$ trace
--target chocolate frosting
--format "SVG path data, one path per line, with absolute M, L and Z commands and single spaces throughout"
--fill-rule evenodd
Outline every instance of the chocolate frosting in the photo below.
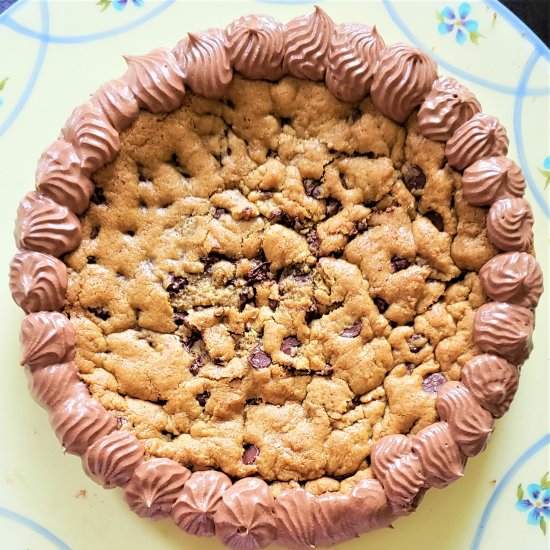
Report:
M 103 436 L 112 432 L 116 429 L 116 420 L 93 398 L 87 395 L 78 395 L 70 399 L 61 401 L 51 409 L 50 421 L 55 432 L 63 447 L 64 452 L 81 456 L 85 453 L 88 447 Z
M 74 360 L 76 336 L 74 328 L 66 316 L 58 312 L 36 312 L 28 315 L 22 322 L 21 327 L 20 338 L 22 349 L 21 365 L 26 365 L 33 369 L 59 363 L 68 362 Z
M 519 369 L 501 357 L 489 354 L 483 354 L 474 357 L 466 363 L 461 372 L 461 380 L 478 402 L 496 418 L 500 418 L 509 408 L 518 386 L 519 380 Z
M 81 226 L 78 219 L 67 207 L 59 205 L 48 197 L 31 192 L 22 200 L 18 209 L 14 235 L 18 247 L 45 253 L 57 257 L 75 248 L 81 242 Z
M 489 157 L 506 155 L 508 151 L 509 140 L 505 129 L 497 118 L 481 113 L 477 113 L 470 119 L 457 128 L 453 135 L 447 142 L 445 148 L 445 154 L 450 165 L 459 170 L 463 170 L 478 160 Z
M 463 459 L 459 449 L 453 438 L 450 428 L 446 422 L 438 422 L 421 429 L 412 439 L 412 450 L 419 458 L 425 474 L 425 487 L 431 487 L 442 488 L 459 478 L 463 476 Z
M 214 515 L 224 493 L 232 484 L 228 476 L 219 471 L 199 471 L 192 474 L 172 508 L 171 515 L 174 521 L 179 528 L 192 535 L 209 537 L 215 535 Z
M 129 127 L 133 121 L 137 118 L 140 109 L 136 98 L 127 81 L 120 79 L 116 79 L 107 82 L 97 90 L 91 99 L 92 104 L 100 108 L 112 126 L 119 132 Z
M 469 203 L 476 206 L 489 206 L 499 199 L 506 197 L 522 197 L 525 191 L 526 183 L 520 168 L 511 160 L 504 156 L 497 156 L 476 161 L 464 171 L 462 182 L 464 199 Z
M 155 520 L 161 519 L 169 516 L 171 508 L 180 494 L 186 481 L 191 475 L 190 471 L 173 460 L 162 458 L 151 458 L 137 466 L 130 480 L 125 487 L 125 493 L 124 497 L 128 505 L 138 516 Z
M 411 439 L 404 435 L 398 434 L 382 437 L 375 445 L 371 454 L 371 465 L 376 476 L 383 486 L 388 499 L 398 506 L 406 508 L 411 506 L 415 497 L 425 482 L 425 477 L 420 459 L 413 453 Z
M 369 93 L 373 79 L 376 66 L 382 50 L 385 45 L 375 27 L 371 27 L 357 23 L 336 25 L 329 45 L 328 58 L 325 81 L 327 87 L 335 97 L 343 101 L 353 102 L 361 100 Z
M 319 7 L 315 5 L 315 10 L 312 14 L 305 16 L 300 16 L 290 21 L 286 26 L 286 50 L 283 63 L 284 72 L 298 78 L 320 81 L 324 80 L 327 64 L 329 47 L 334 29 L 334 21 Z
M 418 114 L 418 126 L 421 134 L 426 137 L 435 141 L 445 142 L 451 138 L 456 129 L 470 119 L 474 115 L 481 111 L 481 105 L 472 92 L 451 77 L 440 77 L 434 82 L 431 90 L 420 107 Z
M 417 106 L 420 105 L 430 91 L 437 76 L 437 66 L 434 60 L 422 51 L 407 44 L 397 43 L 386 47 L 382 50 L 373 81 L 371 92 L 371 96 L 375 105 L 382 113 L 398 123 L 403 123 Z
M 75 364 L 72 362 L 50 365 L 35 369 L 26 369 L 29 388 L 34 399 L 44 408 L 51 409 L 64 401 L 80 397 L 85 397 L 89 395 L 87 387 L 80 379 Z
M 523 363 L 529 355 L 532 349 L 532 334 L 535 322 L 534 314 L 529 310 L 523 307 L 503 302 L 491 302 L 481 305 L 476 313 L 473 332 L 473 338 L 476 345 L 485 352 L 500 355 L 516 365 Z
M 56 140 L 42 155 L 39 161 L 36 172 L 36 187 L 39 192 L 49 197 L 58 203 L 67 207 L 72 211 L 78 214 L 84 213 L 89 204 L 89 200 L 93 192 L 93 184 L 90 179 L 84 176 L 81 171 L 80 160 L 71 144 L 61 140 Z
M 131 90 L 137 99 L 139 106 L 153 113 L 171 112 L 181 106 L 185 90 L 183 82 L 183 75 L 175 56 L 169 49 L 159 48 L 143 56 L 124 56 L 129 68 L 125 77 Z
M 120 148 L 120 140 L 119 135 L 109 122 L 102 110 L 88 101 L 76 108 L 62 130 L 64 140 L 72 144 L 81 162 L 82 173 L 88 176 L 98 168 L 114 159 Z
M 65 305 L 66 299 L 67 277 L 67 269 L 64 263 L 54 257 L 38 252 L 31 252 L 21 249 L 10 262 L 10 289 L 15 302 L 27 313 L 42 311 L 53 311 L 61 309 Z
M 142 443 L 132 433 L 122 430 L 117 430 L 100 438 L 88 448 L 82 459 L 83 468 L 87 475 L 105 488 L 113 488 L 117 486 L 124 486 L 131 478 L 136 468 L 143 460 L 145 450 Z
M 508 197 L 499 200 L 494 203 L 489 210 L 487 217 L 487 234 L 491 242 L 499 249 L 505 251 L 527 251 L 531 248 L 533 239 L 533 214 L 529 203 L 524 198 Z
M 283 69 L 282 65 L 285 49 L 285 30 L 283 24 L 274 18 L 262 15 L 246 15 L 232 22 L 225 31 L 228 47 L 229 58 L 235 70 L 247 78 L 256 79 L 279 80 L 283 75 Z
M 198 33 L 188 33 L 188 37 L 177 44 L 175 52 L 181 67 L 185 84 L 191 88 L 195 93 L 208 98 L 220 98 L 224 96 L 233 78 L 233 70 L 229 58 L 225 34 L 219 29 L 210 29 L 210 30 Z
M 273 514 L 274 500 L 268 485 L 262 480 L 258 478 L 245 478 L 238 481 L 224 492 L 222 500 L 218 505 L 215 513 L 216 533 L 224 544 L 237 550 L 252 550 L 265 548 L 276 539 L 276 529 L 275 518 Z
M 301 488 L 284 491 L 280 494 L 275 501 L 274 508 L 274 514 L 276 519 L 277 535 L 276 543 L 280 545 L 295 550 L 307 549 L 316 547 L 316 531 L 318 527 L 318 511 L 319 505 L 317 497 Z
M 494 257 L 483 266 L 479 273 L 481 283 L 486 294 L 494 300 L 505 302 L 532 309 L 536 307 L 543 291 L 543 281 L 542 270 L 538 262 L 531 254 L 523 252 L 508 252 Z
M 477 455 L 485 448 L 488 438 L 494 427 L 494 421 L 490 413 L 482 407 L 464 385 L 459 382 L 448 382 L 440 388 L 436 400 L 436 409 L 441 419 L 448 423 L 453 439 L 463 454 L 469 457 Z

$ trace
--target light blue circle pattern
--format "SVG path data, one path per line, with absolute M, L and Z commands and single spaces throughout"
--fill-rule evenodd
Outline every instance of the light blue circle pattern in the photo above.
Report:
M 529 79 L 537 62 L 542 59 L 550 62 L 550 51 L 542 42 L 522 21 L 496 0 L 484 0 L 487 5 L 506 20 L 529 40 L 534 50 L 523 70 L 517 87 L 505 86 L 480 77 L 455 66 L 430 51 L 439 65 L 461 78 L 487 88 L 496 92 L 515 96 L 514 105 L 514 135 L 521 166 L 530 190 L 547 218 L 550 218 L 550 207 L 542 195 L 533 178 L 526 156 L 521 120 L 525 96 L 545 96 L 550 94 L 550 87 L 528 88 Z M 171 7 L 176 0 L 166 0 L 154 9 L 128 24 L 97 33 L 82 35 L 52 35 L 49 31 L 49 17 L 48 0 L 40 0 L 41 27 L 39 31 L 23 26 L 12 18 L 15 12 L 29 0 L 20 0 L 0 16 L 0 25 L 20 34 L 39 41 L 39 48 L 29 80 L 12 111 L 0 126 L 0 136 L 6 132 L 20 114 L 32 92 L 39 75 L 47 52 L 48 44 L 74 44 L 95 41 L 127 32 L 145 23 Z M 521 455 L 507 471 L 495 489 L 484 510 L 472 544 L 472 550 L 479 550 L 485 529 L 495 505 L 517 471 L 534 455 L 550 444 L 550 433 L 544 436 Z M 69 546 L 48 530 L 29 518 L 0 507 L 0 516 L 25 526 L 42 536 L 60 550 L 70 550 Z M 382 0 L 384 7 L 396 25 L 412 44 L 427 51 L 429 50 L 399 15 L 391 0 Z M 267 3 L 295 4 L 310 3 L 305 0 L 256 0 Z

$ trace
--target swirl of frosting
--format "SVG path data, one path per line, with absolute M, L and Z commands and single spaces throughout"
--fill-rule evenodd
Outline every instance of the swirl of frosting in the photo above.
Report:
M 533 241 L 533 233 L 532 229 L 534 221 L 532 211 L 530 205 L 524 198 L 511 197 L 506 197 L 495 202 L 489 210 L 487 217 L 487 234 L 491 242 L 499 249 L 505 251 L 526 251 L 530 249 Z
M 21 249 L 10 262 L 10 289 L 15 302 L 27 313 L 42 311 L 55 311 L 61 309 L 66 301 L 67 277 L 67 269 L 64 263 L 54 257 L 38 252 L 31 252 Z
M 61 402 L 81 396 L 85 396 L 89 395 L 86 384 L 80 380 L 75 364 L 72 362 L 51 365 L 36 369 L 27 369 L 28 382 L 30 391 L 33 397 L 42 407 L 50 409 L 56 406 Z
M 508 151 L 509 140 L 505 129 L 497 118 L 482 113 L 478 113 L 456 129 L 452 136 L 447 142 L 445 148 L 445 154 L 450 165 L 459 170 L 463 170 L 478 160 L 489 157 L 506 155 Z
M 457 128 L 481 111 L 481 105 L 473 93 L 454 79 L 450 77 L 440 77 L 434 82 L 431 90 L 420 107 L 418 114 L 418 125 L 420 133 L 424 136 L 435 141 L 445 142 L 450 139 Z
M 98 106 L 105 115 L 112 126 L 119 132 L 129 127 L 139 114 L 139 107 L 137 99 L 132 90 L 126 81 L 117 78 L 106 83 L 97 90 L 91 99 L 92 104 Z M 152 93 L 150 89 L 146 93 Z M 159 85 L 157 81 L 154 82 Z
M 422 51 L 404 43 L 399 43 L 385 47 L 382 51 L 375 72 L 371 89 L 371 96 L 375 105 L 382 113 L 398 123 L 403 123 L 417 106 L 420 105 L 431 89 L 433 84 L 437 77 L 437 66 L 434 60 Z
M 514 364 L 518 365 L 524 362 L 532 350 L 532 334 L 535 322 L 535 317 L 529 309 L 504 302 L 491 302 L 481 305 L 476 313 L 474 322 L 473 335 L 474 342 L 484 352 L 497 354 L 504 357 Z
M 94 186 L 90 179 L 84 176 L 81 171 L 80 160 L 71 144 L 61 140 L 57 140 L 41 155 L 36 172 L 36 187 L 39 192 L 49 197 L 58 203 L 67 207 L 72 211 L 78 214 L 84 213 L 89 204 L 89 200 L 93 192 Z
M 116 420 L 93 398 L 86 395 L 79 395 L 71 399 L 59 402 L 50 412 L 50 421 L 55 432 L 63 447 L 64 452 L 81 456 L 85 453 L 89 446 L 105 435 L 116 429 Z
M 328 60 L 325 79 L 327 87 L 335 97 L 343 101 L 353 102 L 361 100 L 369 93 L 374 75 L 376 64 L 385 45 L 375 27 L 371 27 L 356 23 L 336 25 L 329 45 Z
M 151 458 L 137 466 L 129 482 L 125 487 L 125 500 L 131 509 L 141 517 L 158 520 L 169 516 L 172 507 L 182 490 L 185 483 L 191 474 L 189 470 L 171 459 L 161 458 Z
M 513 161 L 504 156 L 496 156 L 476 161 L 465 170 L 462 179 L 463 195 L 468 203 L 477 206 L 489 206 L 499 199 L 506 197 L 522 197 L 525 191 L 526 183 L 521 170 Z
M 441 419 L 448 423 L 452 438 L 459 447 L 461 452 L 468 457 L 477 455 L 485 448 L 488 438 L 494 427 L 494 420 L 490 413 L 482 407 L 464 385 L 459 382 L 448 382 L 439 389 L 436 401 L 436 409 Z
M 159 48 L 143 56 L 124 56 L 128 66 L 126 78 L 131 91 L 137 99 L 139 106 L 153 113 L 171 112 L 181 106 L 185 90 L 183 80 L 183 74 L 173 52 L 164 48 Z
M 389 526 L 393 520 L 400 515 L 404 515 L 401 510 L 392 509 L 380 482 L 374 479 L 365 479 L 356 484 L 350 493 L 352 498 L 350 512 L 357 515 L 357 523 L 358 533 L 362 533 L 376 529 Z
M 233 78 L 233 70 L 230 62 L 225 35 L 220 29 L 212 29 L 208 31 L 197 33 L 188 33 L 188 37 L 177 44 L 175 52 L 180 64 L 185 84 L 191 88 L 195 93 L 208 98 L 220 98 L 224 96 Z
M 216 533 L 224 544 L 237 550 L 252 550 L 265 548 L 276 539 L 276 529 L 275 518 L 273 514 L 274 500 L 268 485 L 263 481 L 257 478 L 245 478 L 238 481 L 225 491 L 215 513 Z
M 324 80 L 330 43 L 334 29 L 334 21 L 320 8 L 315 5 L 315 10 L 312 14 L 295 18 L 286 25 L 286 50 L 283 62 L 284 72 L 298 78 L 320 81 Z
M 18 247 L 45 253 L 57 257 L 75 248 L 81 242 L 81 226 L 78 219 L 67 207 L 59 205 L 48 197 L 31 192 L 22 200 L 18 209 L 14 236 Z
M 32 369 L 54 364 L 69 362 L 74 359 L 76 343 L 76 333 L 68 318 L 59 312 L 37 312 L 28 314 L 23 320 L 21 326 L 20 339 L 22 347 L 21 365 L 27 365 Z
M 461 372 L 461 380 L 478 402 L 496 418 L 500 418 L 509 408 L 518 386 L 519 380 L 519 369 L 504 359 L 495 355 L 483 354 L 474 357 L 466 363 Z
M 83 468 L 87 475 L 105 488 L 113 488 L 117 486 L 123 486 L 129 481 L 138 465 L 143 461 L 145 451 L 142 443 L 132 433 L 122 430 L 116 430 L 111 433 L 103 436 L 90 446 L 82 458 Z
M 114 129 L 101 109 L 88 101 L 75 109 L 62 130 L 62 135 L 65 140 L 72 144 L 81 162 L 81 171 L 88 176 L 100 167 L 114 159 L 120 148 L 120 138 L 118 132 Z
M 486 294 L 494 300 L 505 302 L 532 309 L 536 307 L 543 291 L 543 281 L 542 270 L 538 262 L 531 254 L 524 252 L 508 252 L 494 257 L 484 264 L 479 273 L 481 283 Z
M 274 513 L 276 521 L 277 538 L 276 543 L 287 548 L 298 549 L 316 548 L 316 532 L 319 527 L 318 514 L 319 505 L 317 497 L 302 488 L 283 491 L 276 499 L 274 506 Z
M 232 22 L 225 31 L 228 47 L 228 54 L 234 69 L 246 78 L 257 79 L 278 80 L 284 75 L 282 66 L 285 48 L 285 32 L 283 24 L 274 18 L 262 15 L 246 15 Z
M 382 437 L 376 444 L 371 454 L 371 463 L 373 471 L 384 488 L 387 498 L 395 504 L 405 508 L 410 507 L 414 499 L 425 483 L 425 478 L 420 460 L 412 451 L 412 441 L 406 436 L 399 434 Z
M 426 479 L 425 486 L 443 488 L 463 475 L 463 460 L 459 449 L 452 436 L 451 430 L 446 422 L 437 422 L 417 432 L 412 440 L 413 451 L 419 458 L 425 473 Z
M 215 471 L 199 471 L 193 473 L 186 483 L 181 493 L 172 508 L 171 515 L 174 521 L 179 528 L 192 535 L 209 537 L 215 535 L 215 524 L 213 519 L 217 506 L 226 490 L 232 485 L 231 481 L 225 474 Z

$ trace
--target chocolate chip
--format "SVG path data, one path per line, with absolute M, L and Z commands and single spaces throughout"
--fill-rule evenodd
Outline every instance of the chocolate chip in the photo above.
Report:
M 227 362 L 222 360 L 218 358 L 214 358 L 213 361 L 213 362 L 215 365 L 223 367 L 227 365 Z
M 350 338 L 354 338 L 358 336 L 361 332 L 363 326 L 361 321 L 357 321 L 357 322 L 352 325 L 352 326 L 345 329 L 344 330 L 341 335 L 343 337 Z
M 413 334 L 408 340 L 408 342 L 409 348 L 412 353 L 417 353 L 422 349 L 422 345 L 421 342 L 423 338 L 421 335 L 417 334 Z
M 307 195 L 318 200 L 321 196 L 321 182 L 318 180 L 308 179 L 303 180 L 303 184 L 306 194 Z
M 261 369 L 266 368 L 270 366 L 272 362 L 271 357 L 257 345 L 250 354 L 248 358 L 248 362 L 250 366 L 257 369 Z
M 104 192 L 103 188 L 99 186 L 95 186 L 95 188 L 90 200 L 93 204 L 97 205 L 104 204 L 107 202 Z
M 416 367 L 414 364 L 415 363 L 407 362 L 405 364 L 407 368 L 407 373 L 408 375 L 412 374 L 412 373 Z
M 312 297 L 312 302 L 311 304 L 306 312 L 305 319 L 307 323 L 310 323 L 312 320 L 320 318 L 319 311 L 319 307 L 315 297 Z
M 199 357 L 198 358 L 197 357 L 189 368 L 190 372 L 193 376 L 197 376 L 200 370 L 204 363 L 203 359 Z
M 422 383 L 422 388 L 426 393 L 437 394 L 438 390 L 446 383 L 446 379 L 444 375 L 440 373 L 435 373 L 425 376 Z
M 321 240 L 316 230 L 314 229 L 307 234 L 306 240 L 309 246 L 311 252 L 314 256 L 318 257 L 320 253 L 319 247 L 320 249 Z
M 365 231 L 368 230 L 368 224 L 367 220 L 361 220 L 355 223 L 355 231 L 356 233 L 360 233 Z
M 93 308 L 91 307 L 87 310 L 95 316 L 102 320 L 106 321 L 110 318 L 110 314 L 106 307 L 101 307 Z
M 266 261 L 255 260 L 252 262 L 252 266 L 247 276 L 248 281 L 254 283 L 259 283 L 264 281 L 268 279 L 269 275 L 269 268 L 270 264 Z
M 377 308 L 378 308 L 379 312 L 383 314 L 388 308 L 389 306 L 387 302 L 381 298 L 377 297 L 376 296 L 373 300 L 373 301 Z
M 242 458 L 242 462 L 246 465 L 252 465 L 260 454 L 260 451 L 255 445 L 249 444 L 244 445 L 244 450 Z
M 196 395 L 196 399 L 200 406 L 204 407 L 206 403 L 210 396 L 210 392 L 208 391 L 203 392 L 203 393 Z
M 433 211 L 429 211 L 424 214 L 425 217 L 429 219 L 434 226 L 441 232 L 444 230 L 444 224 L 443 217 L 437 212 Z
M 279 301 L 274 299 L 268 299 L 268 305 L 272 311 L 275 311 L 277 308 L 279 304 Z
M 260 398 L 256 397 L 252 398 L 250 398 L 246 400 L 246 404 L 249 405 L 257 405 L 262 403 L 264 401 Z
M 287 355 L 292 356 L 294 355 L 294 350 L 300 346 L 301 342 L 294 336 L 290 336 L 283 339 L 281 346 L 281 351 Z
M 255 289 L 252 287 L 246 287 L 240 292 L 239 297 L 239 310 L 242 311 L 244 310 L 246 304 L 253 300 L 255 296 Z
M 96 264 L 97 262 L 97 260 L 95 256 L 87 256 L 87 263 L 90 264 Z
M 181 326 L 184 324 L 186 317 L 186 313 L 184 312 L 178 311 L 174 311 L 174 315 L 173 319 L 176 326 Z
M 392 273 L 396 273 L 397 272 L 405 269 L 409 267 L 410 266 L 410 262 L 406 259 L 397 257 L 392 257 L 391 260 Z
M 303 222 L 296 216 L 290 216 L 285 213 L 281 213 L 278 217 L 280 216 L 279 222 L 283 225 L 292 229 L 298 231 L 302 230 L 305 226 Z
M 127 230 L 129 231 L 126 231 L 126 235 L 130 236 L 131 237 L 135 236 L 135 232 L 131 230 Z
M 98 226 L 94 226 L 91 230 L 90 235 L 90 239 L 92 240 L 96 239 L 99 234 L 100 230 L 100 229 Z
M 223 214 L 227 212 L 228 211 L 223 208 L 219 207 L 215 207 L 211 209 L 211 213 L 214 218 L 219 219 Z
M 227 260 L 227 258 L 221 254 L 212 252 L 207 256 L 199 259 L 204 264 L 204 268 L 205 272 L 210 271 L 213 265 L 218 262 L 223 260 Z
M 172 281 L 166 288 L 167 292 L 173 297 L 175 295 L 179 293 L 186 287 L 188 283 L 187 279 L 181 276 L 175 276 L 171 274 Z
M 407 169 L 403 171 L 403 180 L 406 187 L 411 191 L 418 191 L 424 189 L 426 182 L 426 178 L 422 168 L 417 165 L 412 165 Z
M 331 217 L 337 213 L 340 209 L 341 207 L 341 203 L 337 200 L 331 197 L 329 197 L 326 201 L 326 217 Z
M 287 125 L 291 125 L 291 118 L 282 117 L 280 120 L 281 120 L 281 126 Z

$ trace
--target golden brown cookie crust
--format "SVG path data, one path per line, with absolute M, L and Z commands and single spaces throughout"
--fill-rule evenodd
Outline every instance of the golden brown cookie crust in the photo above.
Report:
M 357 104 L 339 102 L 322 84 L 287 77 L 274 84 L 235 77 L 224 101 L 206 99 L 188 92 L 181 108 L 165 116 L 142 112 L 131 128 L 121 134 L 121 150 L 114 162 L 93 174 L 96 190 L 90 207 L 82 217 L 83 243 L 64 259 L 69 267 L 68 305 L 65 309 L 77 331 L 77 367 L 96 398 L 142 440 L 149 455 L 171 458 L 193 469 L 218 468 L 233 477 L 261 475 L 276 493 L 302 482 L 313 493 L 350 489 L 352 482 L 371 476 L 368 457 L 373 443 L 384 435 L 415 433 L 438 419 L 429 375 L 442 372 L 446 380 L 459 380 L 462 366 L 478 352 L 471 335 L 476 308 L 486 301 L 476 272 L 496 253 L 485 233 L 486 209 L 467 205 L 462 195 L 460 174 L 446 164 L 443 145 L 420 136 L 414 113 L 404 128 L 380 114 L 368 98 Z

